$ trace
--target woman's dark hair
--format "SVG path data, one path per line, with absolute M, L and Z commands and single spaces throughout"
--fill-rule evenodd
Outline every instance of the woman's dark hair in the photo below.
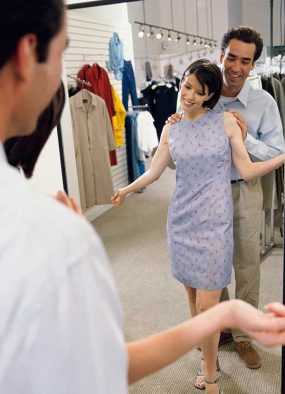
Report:
M 222 51 L 224 52 L 228 46 L 230 41 L 234 39 L 241 41 L 245 43 L 254 44 L 256 48 L 254 57 L 253 62 L 254 63 L 258 60 L 262 52 L 263 48 L 263 41 L 259 33 L 253 29 L 249 27 L 245 27 L 241 26 L 240 27 L 229 29 L 224 35 L 222 39 L 221 48 Z
M 65 6 L 63 0 L 5 0 L 1 6 L 0 41 L 0 69 L 10 60 L 14 53 L 21 38 L 27 34 L 35 34 L 38 41 L 37 51 L 38 61 L 43 63 L 47 59 L 50 41 L 60 30 L 62 26 Z
M 187 77 L 193 73 L 197 79 L 202 86 L 203 90 L 203 94 L 207 93 L 205 88 L 207 85 L 209 94 L 213 93 L 213 96 L 209 100 L 204 102 L 203 106 L 211 109 L 215 106 L 219 99 L 221 94 L 223 83 L 223 79 L 222 74 L 218 66 L 206 59 L 199 59 L 188 66 L 183 75 L 182 81 Z

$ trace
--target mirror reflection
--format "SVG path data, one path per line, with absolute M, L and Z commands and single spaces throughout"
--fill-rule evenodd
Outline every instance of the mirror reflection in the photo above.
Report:
M 273 53 L 270 60 L 270 45 L 281 45 L 279 33 L 275 32 L 270 43 L 270 12 L 268 2 L 187 1 L 181 0 L 155 1 L 147 0 L 68 11 L 70 44 L 64 59 L 72 128 L 73 150 L 65 152 L 68 179 L 77 179 L 73 188 L 79 196 L 82 209 L 102 238 L 111 261 L 124 309 L 126 339 L 133 340 L 169 327 L 218 303 L 229 298 L 239 298 L 260 309 L 272 300 L 282 300 L 283 252 L 283 205 L 284 175 L 282 154 L 285 150 L 283 131 L 285 82 L 282 53 Z M 280 393 L 281 350 L 261 347 L 240 330 L 231 330 L 214 336 L 173 365 L 131 387 L 130 393 L 173 392 L 197 392 L 215 381 L 227 393 Z M 218 389 L 209 385 L 207 393 Z M 165 127 L 167 120 L 176 113 L 169 124 Z M 66 128 L 67 120 L 62 123 L 63 133 Z

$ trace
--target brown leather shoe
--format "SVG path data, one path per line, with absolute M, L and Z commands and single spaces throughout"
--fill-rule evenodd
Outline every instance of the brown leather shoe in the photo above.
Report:
M 261 367 L 261 359 L 259 355 L 255 349 L 253 347 L 249 341 L 243 341 L 241 342 L 235 342 L 235 349 L 239 355 L 241 359 L 245 362 L 247 368 L 253 369 L 257 369 Z

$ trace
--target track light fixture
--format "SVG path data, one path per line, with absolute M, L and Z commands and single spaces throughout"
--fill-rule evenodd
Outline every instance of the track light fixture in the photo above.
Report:
M 143 38 L 145 34 L 144 28 L 141 24 L 140 29 L 138 33 L 138 36 L 139 38 Z
M 186 44 L 190 47 L 192 41 L 192 46 L 197 47 L 204 47 L 200 49 L 215 49 L 217 46 L 217 42 L 213 39 L 208 37 L 204 37 L 196 34 L 192 34 L 188 32 L 184 32 L 173 29 L 163 27 L 163 26 L 154 25 L 135 21 L 134 23 L 139 25 L 138 37 L 142 38 L 146 37 L 151 39 L 155 38 L 160 41 L 164 36 L 169 42 L 173 41 L 177 42 L 181 42 L 184 37 Z
M 160 31 L 156 33 L 156 39 L 161 40 L 163 36 L 163 33 L 161 29 Z

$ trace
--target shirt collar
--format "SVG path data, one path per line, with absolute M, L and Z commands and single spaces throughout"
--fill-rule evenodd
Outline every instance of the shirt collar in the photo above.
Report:
M 247 107 L 249 93 L 251 88 L 249 81 L 245 81 L 245 82 L 241 90 L 237 96 L 237 99 L 245 106 L 243 107 Z
M 75 95 L 75 104 L 77 108 L 80 108 L 85 109 L 85 107 L 83 103 L 83 92 L 81 91 Z M 96 98 L 96 96 L 88 91 L 87 90 L 87 94 L 89 99 L 91 98 L 91 103 L 93 107 L 96 107 L 97 103 Z

